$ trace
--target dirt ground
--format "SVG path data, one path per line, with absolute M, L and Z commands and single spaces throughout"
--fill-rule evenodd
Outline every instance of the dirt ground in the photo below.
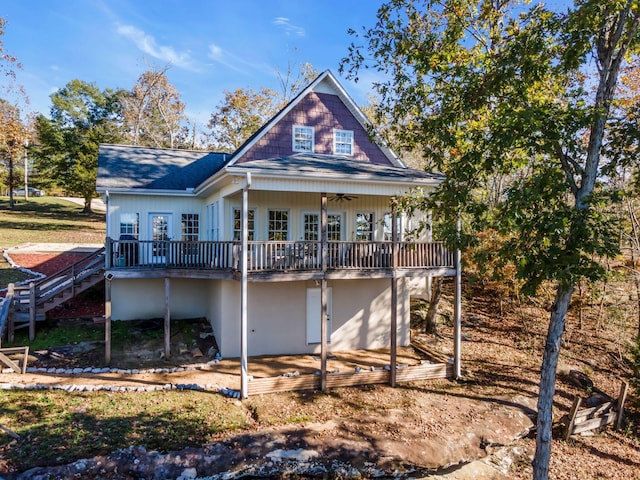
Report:
M 539 370 L 552 295 L 541 295 L 538 304 L 510 300 L 498 301 L 498 296 L 470 290 L 466 285 L 463 307 L 463 380 L 458 382 L 434 381 L 417 382 L 394 389 L 384 386 L 343 389 L 324 395 L 318 392 L 305 394 L 319 399 L 317 417 L 323 421 L 322 425 L 290 426 L 275 432 L 252 430 L 245 432 L 255 444 L 265 440 L 267 434 L 295 438 L 304 431 L 310 438 L 331 440 L 342 446 L 342 460 L 356 464 L 352 454 L 358 440 L 370 440 L 374 446 L 397 440 L 396 446 L 407 462 L 421 463 L 431 450 L 420 438 L 431 438 L 434 442 L 471 432 L 476 424 L 486 425 L 491 412 L 508 399 L 520 398 L 535 399 L 538 392 Z M 578 370 L 589 375 L 597 389 L 616 397 L 622 379 L 628 378 L 632 372 L 628 351 L 629 341 L 637 332 L 638 305 L 635 298 L 620 285 L 608 287 L 604 313 L 598 303 L 575 304 L 568 319 L 558 372 L 554 411 L 557 427 L 554 432 L 550 479 L 640 479 L 640 418 L 634 393 L 629 399 L 622 431 L 607 428 L 590 436 L 576 436 L 567 441 L 563 440 L 559 419 L 569 411 L 575 395 L 588 395 L 569 381 L 569 371 Z M 136 380 L 151 383 L 216 383 L 230 377 L 216 377 L 236 370 L 237 366 L 232 360 L 224 360 L 216 365 L 217 371 L 182 372 L 163 375 L 149 374 Z M 437 334 L 425 336 L 415 329 L 414 334 L 444 353 L 451 354 L 451 288 L 446 284 L 440 311 Z M 536 448 L 533 435 L 511 443 L 522 454 L 503 478 L 523 479 L 531 478 L 530 458 Z M 286 394 L 273 394 L 250 400 L 276 416 L 299 401 L 299 397 Z M 379 415 L 374 409 L 366 415 L 356 406 L 372 401 L 380 405 L 397 406 L 397 412 L 390 416 L 388 408 Z M 82 381 L 119 384 L 128 380 L 113 374 L 89 375 Z M 310 355 L 304 362 L 297 359 L 295 365 L 283 364 L 283 370 L 317 368 L 319 361 Z M 351 368 L 362 359 L 335 358 L 337 368 Z M 237 433 L 221 439 L 224 445 L 238 441 Z M 259 374 L 259 362 L 250 362 L 250 374 Z M 25 375 L 24 382 L 42 381 Z M 201 457 L 209 452 L 206 447 L 196 454 Z M 71 381 L 63 377 L 52 377 L 58 382 Z M 466 477 L 447 478 L 482 478 L 472 474 Z M 375 361 L 385 362 L 384 354 Z M 274 360 L 265 358 L 265 366 Z M 491 449 L 484 443 L 484 451 Z M 491 425 L 495 431 L 500 425 Z

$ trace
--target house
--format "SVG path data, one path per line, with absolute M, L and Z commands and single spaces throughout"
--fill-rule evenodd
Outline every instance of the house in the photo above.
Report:
M 371 140 L 364 115 L 329 70 L 324 72 L 232 154 L 116 145 L 100 145 L 97 186 L 107 205 L 107 325 L 112 320 L 164 317 L 167 330 L 170 318 L 206 317 L 210 322 L 222 356 L 243 359 L 243 397 L 246 391 L 246 362 L 248 355 L 320 353 L 326 359 L 326 352 L 376 348 L 410 344 L 409 299 L 413 288 L 432 276 L 458 274 L 457 257 L 435 241 L 403 241 L 403 234 L 413 221 L 393 211 L 392 199 L 418 187 L 427 193 L 442 183 L 442 175 L 409 169 L 390 149 Z

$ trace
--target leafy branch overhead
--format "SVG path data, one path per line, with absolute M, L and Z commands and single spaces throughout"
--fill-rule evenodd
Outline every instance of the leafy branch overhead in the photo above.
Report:
M 426 0 L 420 1 L 392 0 L 379 7 L 376 25 L 351 34 L 356 38 L 340 68 L 355 80 L 363 69 L 375 69 L 379 76 L 376 120 L 390 126 L 393 137 L 408 149 L 422 149 L 424 156 L 448 178 L 433 196 L 404 199 L 406 208 L 430 208 L 445 215 L 444 231 L 450 243 L 465 247 L 477 243 L 481 232 L 491 229 L 506 239 L 499 254 L 513 263 L 528 292 L 533 292 L 545 281 L 554 281 L 557 288 L 542 365 L 536 456 L 534 462 L 535 479 L 547 478 L 551 436 L 552 406 L 557 362 L 567 309 L 576 283 L 582 279 L 596 279 L 602 272 L 597 258 L 614 256 L 619 250 L 617 221 L 613 207 L 621 196 L 612 181 L 613 173 L 635 166 L 639 143 L 624 136 L 638 131 L 633 111 L 617 100 L 619 74 L 625 60 L 639 50 L 640 5 L 634 0 L 578 0 L 565 11 L 553 11 L 541 3 L 528 6 L 516 1 Z M 453 219 L 462 214 L 464 232 L 456 233 Z

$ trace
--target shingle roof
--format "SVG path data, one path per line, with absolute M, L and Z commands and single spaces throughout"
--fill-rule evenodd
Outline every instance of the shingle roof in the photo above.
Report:
M 345 179 L 379 180 L 426 183 L 438 183 L 444 180 L 445 176 L 441 174 L 422 171 L 409 168 L 403 168 L 352 160 L 343 156 L 300 153 L 284 157 L 253 161 L 229 166 L 227 171 L 253 171 L 270 174 L 287 176 L 330 177 Z
M 194 188 L 221 169 L 230 156 L 228 154 L 200 151 L 157 148 L 123 145 L 101 144 L 99 150 L 97 180 L 97 190 L 117 189 L 121 188 L 126 189 L 183 190 Z

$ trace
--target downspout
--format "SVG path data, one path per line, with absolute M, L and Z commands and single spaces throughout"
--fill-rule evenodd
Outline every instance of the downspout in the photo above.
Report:
M 248 321 L 247 301 L 248 291 L 248 212 L 248 191 L 251 186 L 251 173 L 247 171 L 245 181 L 242 191 L 242 214 L 241 237 L 241 329 L 240 327 L 241 343 L 240 349 L 241 355 L 241 398 L 248 398 L 248 343 L 247 339 Z

